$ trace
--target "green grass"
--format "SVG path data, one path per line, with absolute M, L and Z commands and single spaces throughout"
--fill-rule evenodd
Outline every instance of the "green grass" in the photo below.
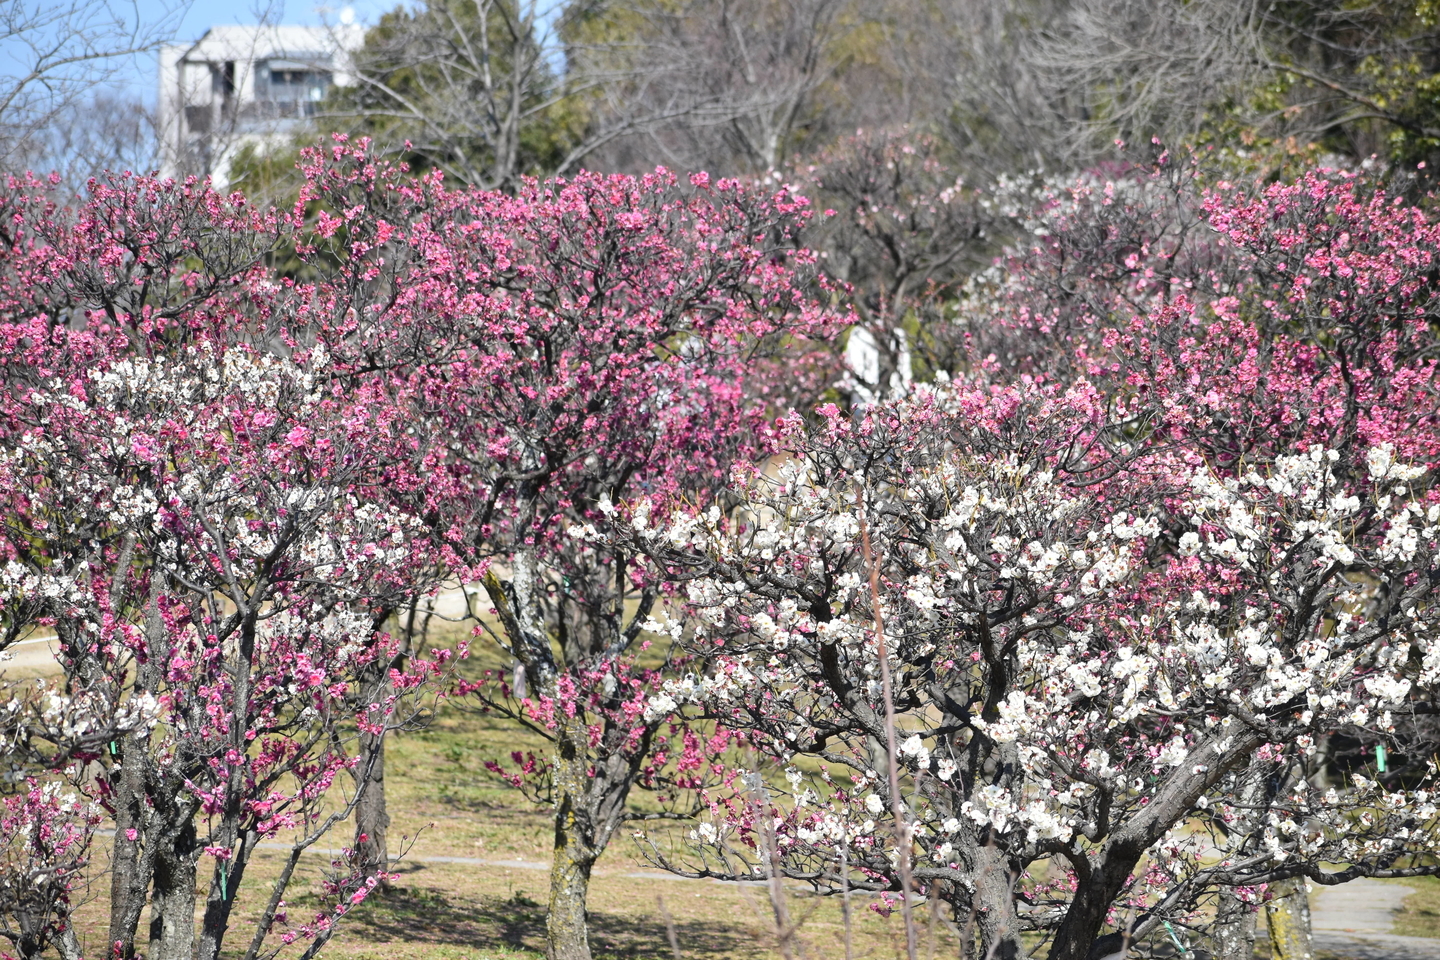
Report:
M 387 749 L 387 803 L 393 820 L 392 835 L 415 836 L 414 856 L 462 856 L 493 860 L 522 860 L 547 868 L 552 837 L 549 813 L 527 803 L 520 793 L 484 769 L 485 760 L 508 757 L 511 750 L 540 749 L 544 743 L 501 719 L 447 707 L 428 730 L 398 736 Z M 418 858 L 405 866 L 393 893 L 368 901 L 348 920 L 327 954 L 361 960 L 381 957 L 488 960 L 493 957 L 541 957 L 549 874 L 544 869 L 427 863 Z M 687 881 L 662 875 L 639 858 L 637 846 L 624 834 L 616 838 L 599 864 L 590 897 L 592 945 L 599 960 L 671 960 L 665 912 L 669 914 L 683 957 L 699 960 L 761 960 L 778 956 L 771 902 L 763 889 Z M 840 903 L 795 892 L 788 899 L 808 956 L 844 956 L 844 928 Z M 898 914 L 888 920 L 870 912 L 857 897 L 852 922 L 852 948 L 855 958 L 903 957 L 904 942 Z M 953 955 L 956 947 L 942 926 L 936 927 L 937 955 Z
M 1440 938 L 1440 877 L 1424 877 L 1395 881 L 1414 889 L 1415 893 L 1407 897 L 1401 909 L 1396 915 L 1393 930 L 1396 934 L 1408 936 Z

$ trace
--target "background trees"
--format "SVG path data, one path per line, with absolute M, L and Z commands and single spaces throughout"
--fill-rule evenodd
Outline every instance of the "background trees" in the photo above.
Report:
M 675 4 L 633 0 L 562 3 L 470 1 L 395 10 L 372 29 L 356 58 L 358 83 L 331 98 L 323 124 L 376 138 L 380 149 L 442 170 L 466 183 L 513 191 L 522 175 L 568 174 L 583 168 L 643 173 L 660 164 L 721 174 L 794 176 L 859 131 L 906 129 L 928 140 L 932 156 L 977 188 L 1036 174 L 1065 174 L 1121 159 L 1157 139 L 1174 148 L 1205 146 L 1234 167 L 1271 174 L 1300 157 L 1324 154 L 1356 164 L 1373 154 L 1414 174 L 1427 155 L 1435 26 L 1423 9 L 1403 4 L 1289 4 L 1261 8 L 1244 0 L 1211 0 L 1167 6 L 1119 0 L 938 0 L 901 4 L 878 0 L 734 0 Z M 286 179 L 299 148 L 266 175 Z
M 74 129 L 77 112 L 90 113 L 98 127 L 108 126 L 108 118 L 88 103 L 97 90 L 130 66 L 130 58 L 153 49 L 169 37 L 186 5 L 170 2 L 155 8 L 159 16 L 151 19 L 125 4 L 104 0 L 72 3 L 14 2 L 0 10 L 0 42 L 5 59 L 0 78 L 0 116 L 4 120 L 0 143 L 0 163 L 8 172 L 23 169 L 26 165 L 74 158 L 75 154 L 52 152 L 59 131 Z
M 1159 5 L 1120 0 L 937 0 L 902 4 L 879 0 L 733 0 L 676 4 L 634 0 L 467 0 L 438 2 L 386 13 L 355 54 L 356 83 L 331 99 L 323 125 L 371 135 L 383 148 L 444 169 L 468 183 L 514 189 L 520 176 L 573 172 L 581 166 L 641 173 L 658 162 L 724 174 L 761 174 L 866 129 L 904 124 L 935 138 L 945 158 L 973 183 L 1034 170 L 1071 170 L 1116 157 L 1114 141 L 1213 144 L 1262 165 L 1299 150 L 1320 149 L 1357 162 L 1373 153 L 1413 168 L 1432 150 L 1436 25 L 1424 5 L 1383 2 L 1345 5 L 1304 2 L 1261 7 L 1244 0 Z M 21 4 L 6 20 L 15 62 L 0 106 L 14 132 L 11 163 L 50 162 L 33 148 L 58 138 L 40 131 L 75 126 L 66 107 L 83 101 L 118 58 L 161 41 L 174 21 L 140 24 L 110 8 L 30 9 Z
M 403 149 L 428 165 L 438 166 L 467 183 L 483 187 L 516 187 L 520 174 L 568 169 L 578 129 L 566 119 L 567 86 L 554 61 L 553 19 L 563 15 L 560 5 L 532 1 L 488 0 L 450 2 L 446 0 L 411 10 L 397 8 L 367 32 L 363 46 L 354 55 L 356 85 L 337 94 L 332 109 L 393 150 Z
M 731 0 L 721 3 L 615 3 L 597 6 L 568 49 L 576 64 L 611 68 L 643 81 L 630 86 L 629 95 L 647 106 L 654 119 L 596 156 L 601 164 L 631 166 L 655 159 L 684 168 L 708 168 L 718 172 L 760 174 L 780 169 L 796 152 L 825 143 L 836 135 L 834 105 L 854 94 L 841 82 L 846 69 L 877 36 L 879 26 L 868 21 L 881 11 L 878 5 L 852 0 Z M 610 106 L 608 99 L 597 99 L 591 113 L 602 118 Z

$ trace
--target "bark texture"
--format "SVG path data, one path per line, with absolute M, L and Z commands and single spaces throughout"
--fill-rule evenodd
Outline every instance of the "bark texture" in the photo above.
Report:
M 1219 895 L 1215 928 L 1212 938 L 1214 960 L 1249 960 L 1253 957 L 1257 925 L 1257 912 L 1254 906 L 1243 901 L 1229 892 L 1222 889 Z
M 358 796 L 355 810 L 356 826 L 355 850 L 368 870 L 377 873 L 388 871 L 389 863 L 387 833 L 391 821 L 388 815 L 385 790 L 385 777 L 384 734 L 361 732 L 359 750 L 362 761 L 358 766 L 356 775 Z M 388 888 L 388 883 L 382 880 L 381 885 Z
M 1242 900 L 1228 888 L 1220 888 L 1217 893 L 1216 920 L 1210 940 L 1215 960 L 1252 960 L 1257 926 L 1257 906 Z M 1231 828 L 1225 847 L 1226 855 L 1232 859 L 1241 858 L 1254 849 L 1259 842 L 1257 830 L 1261 823 L 1258 811 L 1267 807 L 1275 786 L 1263 765 L 1253 759 L 1240 779 L 1237 795 L 1239 814 Z
M 118 749 L 120 765 L 113 778 L 116 830 L 111 859 L 110 921 L 107 941 L 117 960 L 126 960 L 134 956 L 134 941 L 143 910 L 150 878 L 139 837 L 147 832 L 141 768 L 148 751 L 145 735 L 137 734 L 126 738 Z
M 1266 905 L 1272 956 L 1275 960 L 1313 960 L 1313 946 L 1309 905 L 1304 878 L 1295 878 L 1274 884 L 1271 888 L 1272 898 Z
M 557 814 L 554 857 L 552 863 L 547 924 L 547 960 L 591 960 L 591 950 L 588 942 L 587 909 L 588 886 L 594 861 L 574 838 L 572 830 L 561 825 L 561 818 L 567 814 L 563 810 Z
M 192 821 L 187 820 L 179 825 L 174 843 L 166 846 L 163 853 L 156 858 L 150 911 L 149 960 L 191 960 L 194 949 L 194 918 L 196 887 L 196 832 Z
M 1012 877 L 995 855 L 989 869 L 982 869 L 978 874 L 975 885 L 976 924 L 979 930 L 985 956 L 994 960 L 1018 960 L 1025 955 L 1020 936 L 1020 929 L 1015 910 L 1015 901 Z
M 181 824 L 174 804 L 175 786 L 164 782 L 153 756 L 150 731 L 142 727 L 110 746 L 116 766 L 112 772 L 116 826 L 115 841 L 112 851 L 111 908 L 108 942 L 109 952 L 118 960 L 134 957 L 138 928 L 152 882 L 158 852 L 171 838 L 181 838 Z M 153 692 L 161 688 L 160 664 L 164 663 L 169 649 L 168 634 L 158 609 L 158 599 L 167 582 L 162 573 L 153 576 L 144 620 L 149 657 L 138 668 L 135 680 L 135 693 Z M 83 683 L 105 682 L 97 663 L 84 657 L 68 668 Z M 192 924 L 194 887 L 192 870 L 190 891 Z M 67 645 L 67 649 L 84 649 L 80 644 Z M 128 558 L 129 542 L 121 550 Z

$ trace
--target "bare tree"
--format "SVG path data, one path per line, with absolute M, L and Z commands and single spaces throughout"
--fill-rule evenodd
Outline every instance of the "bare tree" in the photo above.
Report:
M 594 144 L 564 112 L 566 103 L 587 81 L 573 81 L 562 73 L 558 36 L 573 14 L 569 7 L 544 0 L 432 0 L 416 9 L 397 8 L 368 33 L 354 60 L 355 86 L 336 95 L 328 117 L 358 124 L 389 147 L 404 147 L 426 164 L 438 166 L 465 182 L 483 187 L 508 187 L 524 173 L 570 169 Z
M 1262 140 L 1299 149 L 1317 147 L 1357 162 L 1373 154 L 1410 166 L 1440 154 L 1440 112 L 1432 93 L 1433 78 L 1440 69 L 1440 20 L 1427 4 L 1401 4 L 1380 0 L 1340 4 L 1324 0 L 1302 0 L 1281 4 L 1244 0 L 1064 0 L 1043 17 L 1032 16 L 1021 26 L 1018 62 L 1035 77 L 1051 102 L 1068 105 L 1068 129 L 1057 130 L 1052 156 L 1075 164 L 1106 150 L 1113 137 L 1134 141 L 1158 137 L 1174 145 L 1200 136 L 1221 144 Z M 1033 14 L 1048 4 L 1045 0 L 1023 3 Z
M 615 64 L 617 72 L 633 78 L 630 103 L 648 103 L 656 120 L 632 126 L 623 142 L 605 155 L 611 166 L 640 167 L 659 159 L 681 167 L 710 167 L 729 173 L 765 173 L 779 169 L 794 153 L 819 146 L 835 134 L 834 116 L 848 112 L 842 105 L 852 91 L 840 91 L 860 30 L 879 28 L 880 5 L 863 0 L 689 0 L 681 3 L 636 0 L 608 5 L 600 18 L 605 26 L 579 54 L 580 63 Z
M 158 18 L 143 18 L 137 5 L 119 0 L 70 0 L 56 4 L 47 0 L 8 0 L 0 6 L 0 48 L 5 49 L 5 70 L 0 75 L 0 166 L 13 169 L 35 159 L 37 141 L 52 122 L 79 103 L 98 86 L 114 78 L 125 67 L 127 58 L 154 49 L 170 35 L 188 6 L 188 0 L 167 0 Z
M 1071 105 L 1069 120 L 1052 140 L 1060 157 L 1079 163 L 1106 151 L 1115 138 L 1141 143 L 1156 137 L 1171 143 L 1195 138 L 1227 103 L 1241 103 L 1266 80 L 1269 63 L 1262 6 L 1253 0 L 1204 0 L 1192 4 L 1177 0 L 1068 0 L 1060 18 L 1035 32 L 1026 52 L 1033 70 L 1042 78 L 1041 86 Z
M 820 253 L 829 272 L 848 285 L 858 324 L 851 333 L 846 352 L 851 372 L 850 393 L 862 402 L 906 391 L 915 373 L 927 379 L 936 371 L 956 368 L 953 345 L 935 334 L 946 329 L 945 315 L 963 278 L 990 263 L 999 248 L 992 239 L 1004 229 L 999 217 L 981 206 L 976 195 L 940 157 L 936 139 L 904 128 L 858 134 L 812 156 L 794 172 L 805 194 L 835 215 L 816 217 L 804 241 Z
M 101 176 L 105 171 L 151 173 L 158 169 L 160 158 L 154 112 L 143 101 L 121 89 L 99 89 L 56 110 L 32 140 L 26 162 L 32 169 L 57 173 L 70 190 L 81 190 L 90 178 Z
M 733 172 L 763 172 L 780 167 L 818 116 L 816 92 L 835 79 L 846 58 L 840 43 L 860 22 L 861 0 L 690 0 L 675 4 L 653 0 L 431 0 L 417 9 L 396 9 L 371 30 L 355 58 L 356 86 L 335 96 L 330 117 L 349 120 L 391 148 L 406 149 L 412 157 L 474 185 L 509 188 L 524 174 L 569 174 L 583 163 L 614 168 L 651 166 L 658 161 L 682 167 L 717 167 Z

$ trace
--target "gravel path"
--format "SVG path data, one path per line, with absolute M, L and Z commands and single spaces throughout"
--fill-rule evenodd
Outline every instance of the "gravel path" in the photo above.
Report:
M 1321 888 L 1312 894 L 1312 927 L 1316 949 L 1329 951 L 1351 960 L 1440 960 L 1440 940 L 1399 936 L 1391 933 L 1394 913 L 1413 890 L 1409 887 L 1375 880 L 1361 879 L 1338 886 Z

